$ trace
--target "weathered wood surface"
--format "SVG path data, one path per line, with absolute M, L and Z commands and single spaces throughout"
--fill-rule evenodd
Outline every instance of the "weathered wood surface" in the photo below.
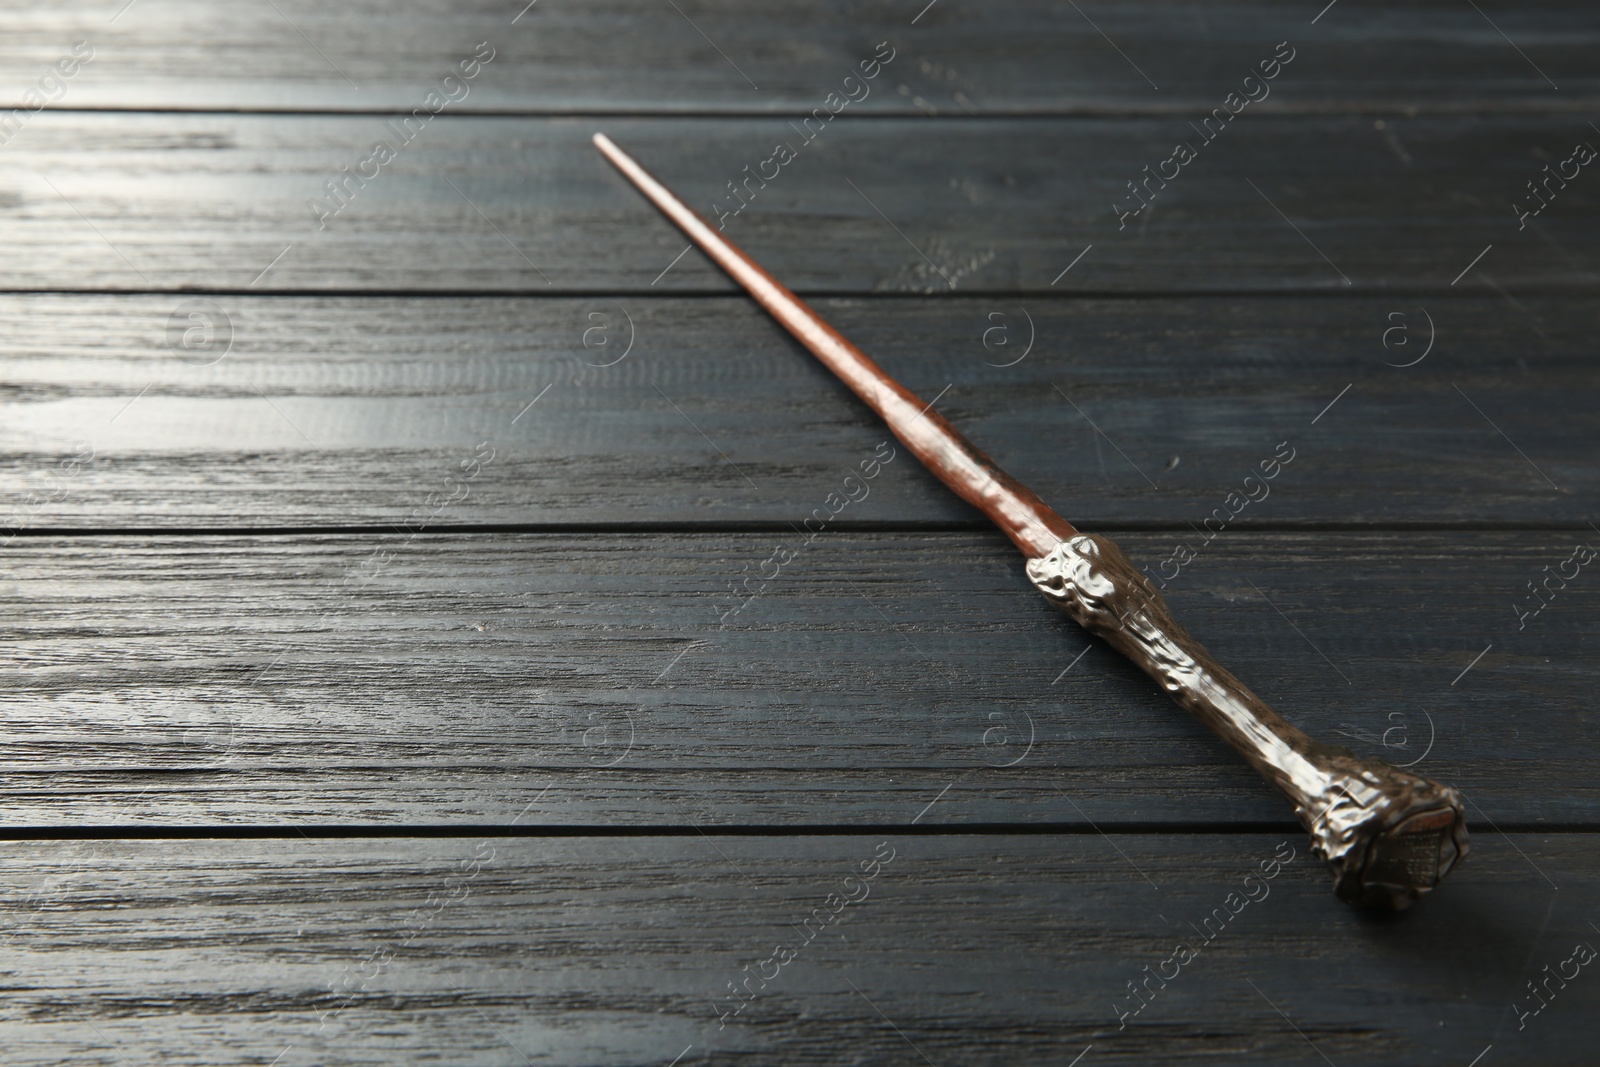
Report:
M 93 43 L 95 55 L 53 104 L 68 108 L 289 109 L 302 111 L 409 110 L 481 41 L 496 53 L 459 108 L 503 112 L 810 112 L 879 41 L 891 40 L 898 54 L 860 110 L 901 114 L 1104 113 L 1211 108 L 1284 39 L 1304 57 L 1268 104 L 1293 110 L 1573 111 L 1591 108 L 1600 88 L 1590 56 L 1600 38 L 1582 2 L 1456 4 L 1343 0 L 1314 23 L 1320 4 L 1123 2 L 1064 5 L 1035 0 L 992 3 L 798 2 L 775 8 L 727 1 L 677 3 L 527 1 L 320 4 L 307 0 L 219 6 L 200 0 L 136 0 L 103 0 L 94 4 L 30 5 L 7 12 L 7 33 L 0 45 L 0 102 L 17 107 L 41 73 L 78 39 Z
M 1161 2 L 570 3 L 99 0 L 8 11 L 0 56 L 0 718 L 0 915 L 7 957 L 0 1036 L 8 1063 L 1095 1063 L 1588 1064 L 1599 987 L 1586 968 L 1534 1016 L 1530 989 L 1599 937 L 1594 601 L 1581 571 L 1534 615 L 1530 590 L 1595 538 L 1597 186 L 1582 172 L 1519 230 L 1528 184 L 1599 136 L 1592 3 Z M 602 127 L 705 212 L 783 139 L 799 152 L 727 227 L 741 243 L 1074 520 L 1112 534 L 1154 570 L 1286 440 L 1296 458 L 1169 586 L 1177 615 L 1265 697 L 1310 731 L 1462 786 L 1477 851 L 1436 898 L 1383 920 L 1337 905 L 1280 798 L 1141 677 L 1041 602 L 1010 549 L 901 456 L 768 583 L 773 554 L 885 436 L 860 407 L 745 302 L 589 148 Z M 723 1029 L 715 999 L 784 944 L 884 839 L 898 850 L 861 901 Z M 483 42 L 496 51 L 477 78 L 320 228 L 311 203 Z M 1294 61 L 1124 229 L 1113 206 L 1284 40 Z M 1284 840 L 1298 856 L 1159 997 L 1119 1028 L 1130 983 L 1159 968 Z M 804 146 L 794 128 L 883 39 L 897 50 L 870 93 Z M 43 79 L 75 40 L 93 41 L 94 59 L 62 84 Z M 744 577 L 760 595 L 730 612 Z
M 952 788 L 928 822 L 1207 825 L 1290 821 L 1286 803 L 1138 673 L 1048 606 L 1025 582 L 1018 557 L 998 534 L 824 534 L 807 546 L 792 534 L 426 535 L 19 538 L 11 543 L 0 602 L 5 627 L 3 796 L 7 825 L 486 824 L 522 815 L 525 825 L 861 825 L 910 822 L 928 789 Z M 1595 777 L 1596 600 L 1583 573 L 1538 614 L 1518 620 L 1534 603 L 1526 588 L 1596 535 L 1451 533 L 1227 534 L 1204 548 L 1168 588 L 1177 615 L 1261 695 L 1312 733 L 1455 782 L 1495 824 L 1593 825 L 1600 816 Z M 1155 563 L 1171 552 L 1177 534 L 1118 534 L 1133 557 Z M 748 577 L 751 598 L 737 608 L 728 587 Z M 797 555 L 781 569 L 771 560 L 784 543 Z
M 38 295 L 0 297 L 7 358 L 0 407 L 0 535 L 12 529 L 218 528 L 402 523 L 437 490 L 457 496 L 437 524 L 800 524 L 888 435 L 865 407 L 745 299 L 228 297 Z M 1572 298 L 1464 299 L 1093 300 L 1040 298 L 821 300 L 823 313 L 1005 465 L 1086 529 L 1131 522 L 1198 527 L 1286 440 L 1295 458 L 1229 525 L 1448 522 L 1586 527 L 1600 480 L 1593 443 L 1600 428 L 1600 381 L 1593 362 L 1594 302 Z M 872 481 L 869 498 L 839 514 L 840 524 L 982 521 L 906 457 Z M 485 440 L 494 453 L 461 495 L 445 485 Z M 181 347 L 191 307 L 215 328 Z
M 1487 286 L 1593 289 L 1600 184 L 1575 179 L 1520 231 L 1515 204 L 1536 206 L 1524 186 L 1597 134 L 1580 118 L 1295 118 L 1242 112 L 1208 147 L 1186 118 L 991 120 L 837 119 L 807 145 L 786 119 L 534 119 L 454 117 L 429 124 L 339 206 L 324 189 L 373 156 L 376 141 L 402 143 L 383 117 L 40 113 L 6 147 L 0 178 L 0 289 L 598 292 L 730 291 L 731 283 L 687 242 L 596 153 L 588 138 L 602 127 L 703 213 L 735 206 L 725 185 L 768 159 L 781 139 L 798 153 L 728 226 L 728 233 L 789 286 L 803 292 L 1324 291 L 1450 289 L 1452 281 L 1484 294 Z M 1199 154 L 1126 226 L 1117 213 L 1140 205 L 1126 185 L 1170 155 L 1179 139 L 1199 143 Z
M 1590 1064 L 1600 981 L 1572 961 L 1575 944 L 1595 945 L 1596 842 L 1589 835 L 1485 835 L 1445 893 L 1401 917 L 1375 918 L 1338 904 L 1301 844 L 1278 835 L 1081 834 L 1041 837 L 782 837 L 542 839 L 7 842 L 5 1059 L 11 1064 L 344 1064 L 694 1064 L 738 1062 L 952 1064 L 1078 1063 L 1200 1063 L 1467 1064 L 1493 1046 L 1481 1063 Z M 1132 1017 L 1129 984 L 1161 971 L 1181 943 L 1200 950 Z M 718 1028 L 730 984 L 749 975 L 755 998 Z M 1549 1003 L 1539 1006 L 1524 983 L 1549 980 Z M 775 972 L 776 945 L 795 953 Z

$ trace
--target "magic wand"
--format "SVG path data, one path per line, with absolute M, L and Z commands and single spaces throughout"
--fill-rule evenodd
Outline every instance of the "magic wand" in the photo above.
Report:
M 1469 852 L 1462 798 L 1450 787 L 1314 739 L 1287 722 L 1216 661 L 1172 617 L 1160 593 L 1109 538 L 1082 533 L 994 463 L 927 404 L 899 384 L 607 138 L 597 132 L 592 140 L 609 161 L 719 266 L 886 422 L 893 433 L 941 481 L 994 522 L 1025 553 L 1027 577 L 1048 599 L 1124 655 L 1247 760 L 1290 800 L 1312 839 L 1312 850 L 1331 866 L 1340 900 L 1401 910 L 1435 887 Z

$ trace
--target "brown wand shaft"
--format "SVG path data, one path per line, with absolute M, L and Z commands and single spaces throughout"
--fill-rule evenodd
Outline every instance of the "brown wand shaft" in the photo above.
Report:
M 593 137 L 596 146 L 631 182 L 786 329 L 869 405 L 917 458 L 965 500 L 982 510 L 1030 557 L 1042 556 L 1077 531 L 1025 486 L 1009 476 L 928 405 L 898 383 L 822 319 L 819 315 L 712 227 L 602 133 Z

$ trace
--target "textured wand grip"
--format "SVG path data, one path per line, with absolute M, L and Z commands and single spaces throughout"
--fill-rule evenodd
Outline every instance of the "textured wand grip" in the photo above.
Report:
M 1078 534 L 1062 541 L 1048 555 L 1028 561 L 1027 575 L 1046 597 L 1133 661 L 1176 700 L 1243 755 L 1293 802 L 1297 815 L 1312 837 L 1312 849 L 1332 867 L 1340 900 L 1402 910 L 1439 883 L 1469 852 L 1462 800 L 1454 789 L 1313 739 L 1284 720 L 1223 667 L 1173 619 L 1163 597 L 1112 541 L 1096 535 Z

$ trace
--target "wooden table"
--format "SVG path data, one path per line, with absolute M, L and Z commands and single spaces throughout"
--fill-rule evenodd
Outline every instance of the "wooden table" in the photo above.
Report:
M 1600 981 L 1585 958 L 1600 941 L 1596 586 L 1600 381 L 1594 362 L 1600 179 L 1573 146 L 1600 145 L 1600 22 L 1589 2 L 1129 2 L 506 2 L 90 1 L 13 9 L 0 46 L 0 307 L 5 759 L 3 1060 L 9 1064 L 1285 1063 L 1592 1064 Z M 1029 589 L 1010 546 L 886 441 L 884 429 L 614 174 L 587 141 L 605 130 L 903 380 L 1081 527 L 1110 534 L 1161 578 L 1181 619 L 1264 697 L 1310 731 L 1458 785 L 1469 800 L 1475 854 L 1435 897 L 1396 917 L 1341 906 L 1284 804 L 1234 756 Z M 1246 476 L 1267 466 L 1270 492 L 1242 504 Z

